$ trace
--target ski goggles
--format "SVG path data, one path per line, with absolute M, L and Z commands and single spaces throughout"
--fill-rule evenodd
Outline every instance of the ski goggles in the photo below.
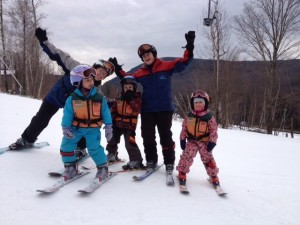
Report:
M 209 97 L 207 93 L 201 90 L 199 90 L 195 91 L 193 94 L 192 92 L 191 98 L 195 98 L 199 97 L 202 98 L 206 98 L 208 102 L 210 101 Z
M 103 68 L 107 71 L 108 75 L 108 76 L 114 73 L 115 69 L 113 64 L 111 62 L 107 61 L 104 61 L 103 59 Z
M 195 103 L 199 103 L 200 102 L 204 104 L 205 104 L 205 102 L 204 98 L 200 97 L 196 97 L 196 99 L 195 97 L 193 102 Z
M 115 69 L 113 64 L 111 62 L 101 59 L 99 59 L 95 64 L 95 65 L 99 65 L 100 66 L 107 72 L 107 76 L 108 76 L 114 73 Z
M 83 75 L 85 78 L 94 77 L 96 76 L 96 70 L 94 68 L 90 68 L 86 70 L 83 72 Z
M 153 45 L 147 44 L 142 44 L 138 49 L 138 55 L 141 57 L 146 53 L 153 51 L 155 49 Z

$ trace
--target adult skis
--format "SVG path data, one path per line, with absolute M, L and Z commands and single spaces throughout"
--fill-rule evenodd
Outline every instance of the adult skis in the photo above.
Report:
M 135 169 L 123 169 L 115 171 L 111 171 L 109 172 L 116 173 L 122 173 L 129 172 L 140 171 L 144 171 L 147 169 L 145 168 L 139 168 Z
M 57 182 L 50 186 L 42 189 L 38 189 L 35 191 L 42 193 L 49 194 L 54 192 L 58 190 L 62 187 L 79 178 L 89 173 L 89 171 L 81 171 L 81 172 L 71 179 L 65 181 L 63 177 L 58 180 Z
M 109 180 L 116 175 L 118 174 L 116 173 L 111 173 L 110 171 L 108 178 L 105 179 L 101 181 L 100 182 L 98 178 L 94 178 L 94 179 L 91 184 L 90 184 L 86 187 L 82 189 L 78 190 L 78 192 L 86 194 L 92 193 L 93 192 L 97 189 L 103 184 Z
M 157 171 L 159 168 L 163 166 L 163 164 L 159 165 L 158 165 L 154 168 L 149 170 L 148 168 L 146 171 L 146 172 L 138 176 L 133 176 L 133 180 L 137 181 L 141 181 L 148 177 L 153 173 Z
M 36 142 L 38 143 L 34 143 L 33 146 L 26 148 L 24 148 L 16 150 L 12 150 L 8 147 L 6 147 L 0 148 L 0 154 L 2 154 L 8 151 L 20 151 L 32 149 L 38 149 L 51 145 L 47 142 Z

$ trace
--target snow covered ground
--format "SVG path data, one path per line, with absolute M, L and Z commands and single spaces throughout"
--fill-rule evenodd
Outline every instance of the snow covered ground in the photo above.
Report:
M 119 174 L 90 195 L 84 196 L 76 191 L 85 186 L 94 178 L 95 171 L 64 187 L 52 195 L 42 195 L 37 193 L 36 189 L 45 187 L 55 182 L 56 178 L 49 177 L 47 173 L 51 170 L 61 168 L 62 164 L 59 153 L 59 148 L 62 136 L 60 125 L 62 114 L 61 109 L 53 118 L 48 126 L 40 136 L 38 141 L 48 141 L 51 145 L 42 149 L 16 152 L 8 152 L 0 156 L 0 224 L 19 225 L 97 225 L 101 224 L 120 225 L 138 224 L 145 225 L 180 225 L 189 224 L 224 225 L 300 225 L 300 206 L 300 137 L 294 139 L 235 130 L 227 130 L 219 129 L 219 138 L 217 146 L 214 150 L 215 159 L 220 170 L 221 185 L 228 194 L 226 198 L 219 198 L 206 180 L 207 176 L 198 156 L 197 156 L 189 174 L 187 184 L 191 195 L 183 195 L 179 193 L 177 183 L 175 187 L 166 186 L 164 167 L 144 181 L 137 183 L 132 180 L 132 176 L 142 172 L 131 172 Z M 12 95 L 0 94 L 1 109 L 0 136 L 0 146 L 7 146 L 17 139 L 21 134 L 39 108 L 41 101 Z M 179 145 L 178 139 L 182 124 L 178 121 L 174 121 L 172 129 L 177 146 Z M 119 148 L 119 157 L 129 160 L 122 141 Z M 137 133 L 139 147 L 143 150 L 139 127 Z M 179 147 L 176 147 L 176 163 L 178 162 L 181 151 Z M 110 170 L 120 170 L 121 164 L 110 166 Z M 89 158 L 84 165 L 94 165 Z M 160 153 L 158 161 L 162 162 L 162 157 Z M 105 146 L 105 138 L 100 142 Z

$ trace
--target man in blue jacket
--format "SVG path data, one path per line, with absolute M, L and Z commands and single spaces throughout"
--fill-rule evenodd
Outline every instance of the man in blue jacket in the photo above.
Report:
M 158 58 L 157 57 L 157 50 L 153 45 L 147 44 L 141 45 L 138 49 L 138 55 L 144 63 L 138 70 L 131 74 L 125 73 L 118 63 L 116 58 L 111 58 L 108 60 L 114 64 L 117 76 L 121 78 L 127 75 L 133 76 L 143 86 L 141 117 L 141 129 L 143 140 L 144 148 L 147 164 L 147 169 L 152 170 L 157 166 L 158 158 L 156 145 L 155 128 L 157 126 L 160 137 L 160 142 L 161 146 L 167 173 L 171 175 L 174 168 L 175 156 L 175 144 L 172 138 L 171 125 L 172 127 L 172 117 L 174 110 L 174 105 L 172 101 L 171 90 L 171 77 L 174 72 L 182 72 L 189 64 L 193 60 L 193 55 L 195 32 L 190 30 L 185 36 L 187 43 L 183 58 L 178 58 L 171 61 L 164 61 Z
M 38 112 L 32 119 L 29 125 L 24 131 L 19 139 L 14 143 L 9 146 L 10 150 L 19 150 L 23 149 L 30 148 L 37 139 L 41 132 L 47 127 L 50 120 L 60 108 L 63 108 L 68 97 L 76 88 L 71 84 L 70 79 L 70 72 L 73 68 L 81 63 L 75 60 L 68 54 L 59 49 L 56 48 L 53 44 L 48 41 L 46 30 L 40 29 L 42 28 L 37 28 L 35 34 L 44 52 L 48 55 L 51 60 L 56 61 L 59 66 L 61 66 L 65 74 L 57 81 L 49 92 L 43 100 L 42 104 Z M 97 75 L 95 78 L 95 86 L 99 86 L 104 78 L 110 75 L 114 72 L 114 67 L 109 61 L 99 60 L 92 66 L 96 69 Z M 78 143 L 78 149 L 81 150 L 85 149 L 85 140 L 83 137 Z

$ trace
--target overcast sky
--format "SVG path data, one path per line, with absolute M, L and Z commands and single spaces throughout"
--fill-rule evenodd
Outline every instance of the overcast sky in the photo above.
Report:
M 157 49 L 158 53 L 158 57 L 165 57 L 170 56 L 181 57 L 184 49 L 180 48 L 186 44 L 184 35 L 188 30 L 196 30 L 196 51 L 202 37 L 200 33 L 203 26 L 203 14 L 208 7 L 208 0 L 150 0 L 146 1 L 142 0 L 65 0 L 61 1 L 55 0 L 48 0 L 48 3 L 39 8 L 39 12 L 46 14 L 46 18 L 41 21 L 41 27 L 46 28 L 49 34 L 49 40 L 58 47 L 67 52 L 75 59 L 83 63 L 92 64 L 96 60 L 100 58 L 106 59 L 115 56 L 126 71 L 141 63 L 137 53 L 137 48 L 144 43 L 149 43 L 154 45 Z M 244 0 L 221 0 L 229 15 L 235 15 L 241 13 Z

